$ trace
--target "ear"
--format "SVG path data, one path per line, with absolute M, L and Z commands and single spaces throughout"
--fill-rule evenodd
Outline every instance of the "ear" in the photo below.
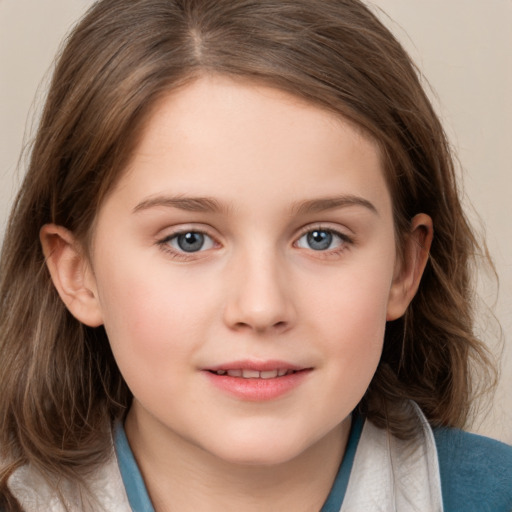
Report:
M 40 229 L 40 240 L 45 258 L 53 283 L 66 307 L 77 320 L 91 327 L 97 327 L 103 323 L 101 311 L 98 299 L 95 280 L 88 259 L 73 235 L 69 230 L 54 224 L 47 224 Z
M 388 301 L 387 316 L 388 321 L 395 320 L 401 317 L 404 313 L 418 290 L 419 284 L 429 256 L 429 252 L 433 237 L 433 225 L 432 220 L 427 214 L 419 214 L 412 218 L 410 231 L 406 236 L 402 256 L 397 263 Z

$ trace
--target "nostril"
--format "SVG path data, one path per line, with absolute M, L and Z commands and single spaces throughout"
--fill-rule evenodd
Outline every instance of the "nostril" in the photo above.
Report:
M 263 323 L 259 324 L 255 322 L 254 323 L 246 322 L 238 322 L 233 325 L 234 329 L 240 330 L 247 329 L 256 331 L 261 333 L 269 331 L 282 331 L 286 329 L 289 323 L 285 321 L 279 321 L 271 324 L 271 322 L 267 324 Z

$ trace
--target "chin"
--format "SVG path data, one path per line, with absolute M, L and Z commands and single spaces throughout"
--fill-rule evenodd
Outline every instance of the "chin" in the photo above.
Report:
M 314 443 L 309 443 L 302 439 L 293 439 L 290 435 L 276 436 L 270 436 L 254 431 L 251 435 L 245 438 L 241 437 L 227 439 L 224 445 L 209 446 L 209 449 L 205 447 L 213 456 L 229 464 L 244 466 L 279 466 L 288 462 L 303 454 Z

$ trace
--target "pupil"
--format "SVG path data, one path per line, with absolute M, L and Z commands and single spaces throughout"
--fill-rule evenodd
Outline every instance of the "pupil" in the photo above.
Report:
M 180 248 L 181 249 L 186 252 L 193 252 L 197 251 L 201 249 L 204 243 L 204 234 L 191 232 L 179 235 L 177 241 Z
M 332 242 L 332 238 L 333 238 L 332 234 L 326 231 L 313 231 L 307 234 L 307 240 L 310 247 L 314 250 L 323 250 L 328 249 Z

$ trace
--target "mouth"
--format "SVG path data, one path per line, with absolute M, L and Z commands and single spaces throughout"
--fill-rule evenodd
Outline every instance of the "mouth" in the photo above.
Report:
M 273 379 L 287 376 L 304 370 L 281 369 L 265 370 L 257 370 L 241 368 L 239 369 L 231 369 L 207 370 L 216 375 L 247 379 Z
M 238 361 L 204 369 L 204 374 L 208 376 L 211 383 L 221 391 L 244 401 L 259 402 L 273 400 L 291 393 L 306 381 L 314 368 L 294 365 L 283 361 Z

